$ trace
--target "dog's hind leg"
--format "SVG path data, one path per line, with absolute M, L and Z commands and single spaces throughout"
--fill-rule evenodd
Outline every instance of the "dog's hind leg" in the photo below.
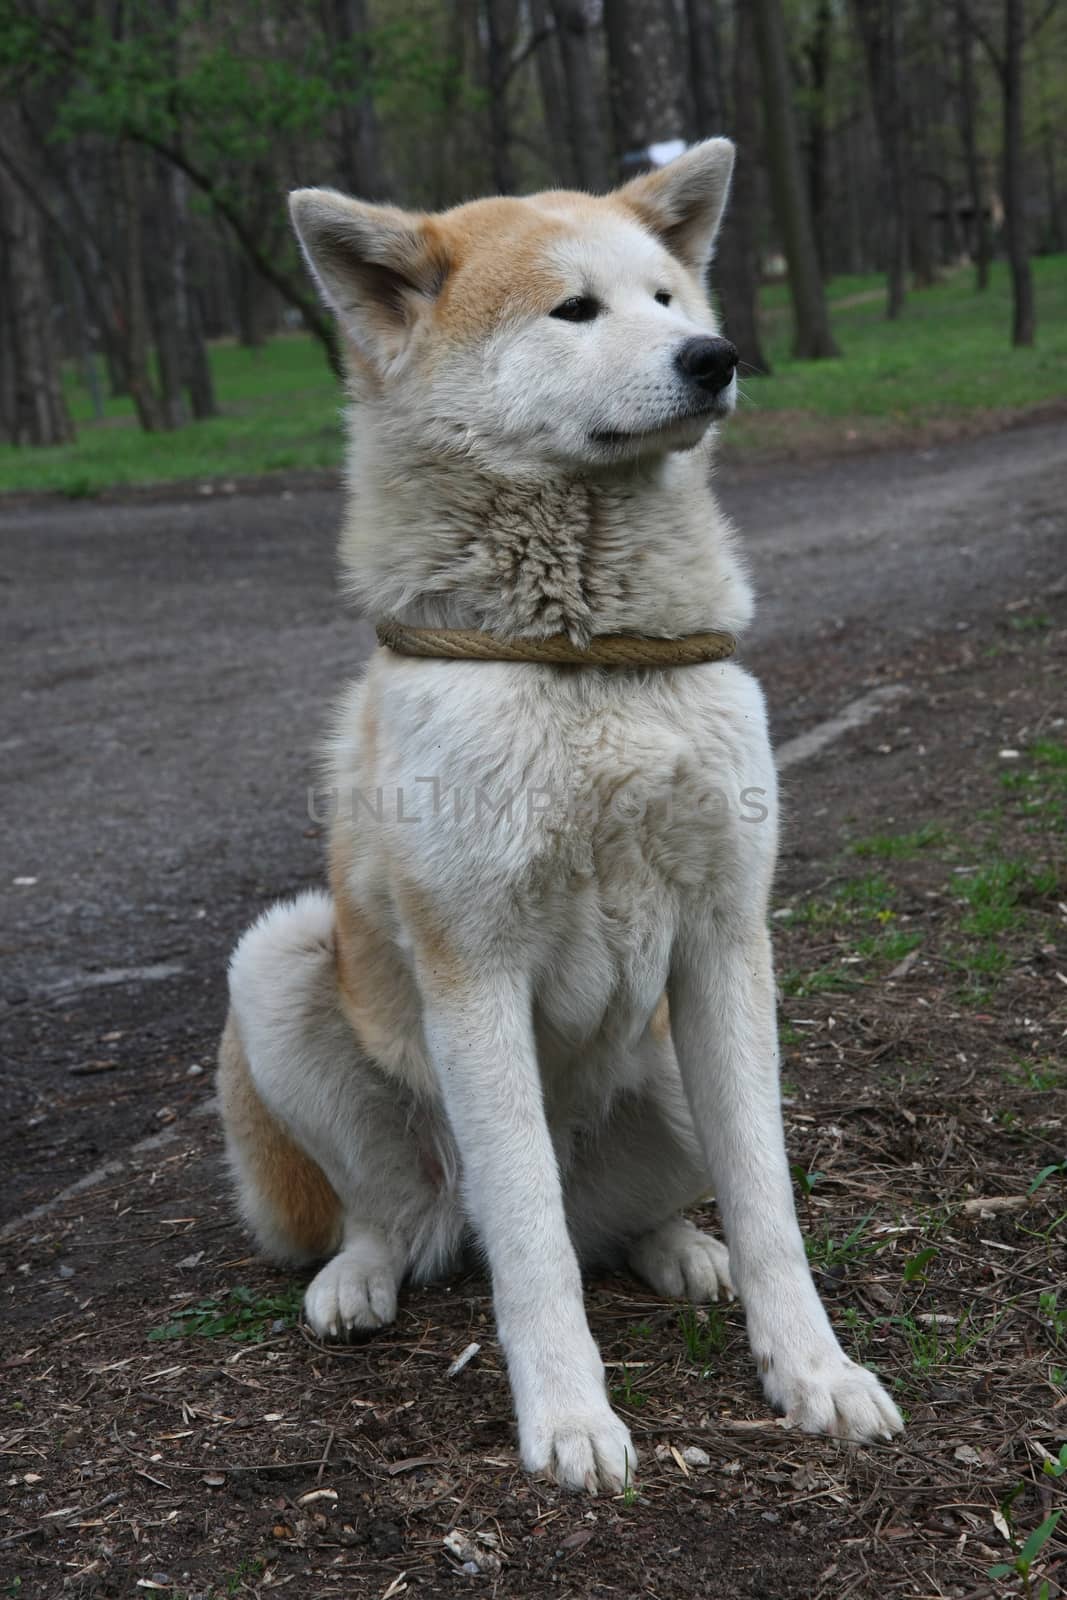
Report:
M 458 1251 L 464 1226 L 460 1210 L 445 1181 L 434 1117 L 420 1113 L 412 1095 L 368 1060 L 341 1008 L 337 979 L 333 907 L 328 895 L 313 893 L 273 908 L 243 936 L 230 966 L 231 1011 L 221 1045 L 219 1089 L 227 1144 L 242 1212 L 263 1249 L 276 1259 L 302 1265 L 330 1256 L 307 1290 L 305 1308 L 309 1323 L 323 1337 L 379 1327 L 395 1318 L 397 1290 L 405 1275 L 430 1276 Z
M 726 1247 L 678 1214 L 711 1189 L 707 1166 L 692 1124 L 670 1041 L 646 1041 L 656 1058 L 653 1073 L 644 1091 L 621 1099 L 605 1123 L 580 1137 L 567 1168 L 565 1191 L 569 1229 L 583 1265 L 625 1264 L 660 1295 L 703 1303 L 733 1293 Z

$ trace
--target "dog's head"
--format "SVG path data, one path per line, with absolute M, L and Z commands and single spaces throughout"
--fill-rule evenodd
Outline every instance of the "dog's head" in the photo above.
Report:
M 434 216 L 365 204 L 329 190 L 300 189 L 290 197 L 294 224 L 312 271 L 342 330 L 354 390 L 402 428 L 408 444 L 436 456 L 458 450 L 497 472 L 538 470 L 553 465 L 597 467 L 692 447 L 735 402 L 736 351 L 718 332 L 704 286 L 704 273 L 727 195 L 734 156 L 731 142 L 720 138 L 697 145 L 662 170 L 637 178 L 604 198 L 566 192 L 477 201 Z

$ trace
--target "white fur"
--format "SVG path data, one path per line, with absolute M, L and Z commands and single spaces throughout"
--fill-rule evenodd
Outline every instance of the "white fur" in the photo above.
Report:
M 234 1015 L 262 1101 L 329 1178 L 344 1207 L 343 1246 L 308 1289 L 307 1316 L 318 1332 L 338 1335 L 389 1321 L 403 1277 L 425 1278 L 455 1261 L 468 1237 L 485 1249 L 517 1413 L 522 1461 L 572 1487 L 619 1489 L 637 1457 L 607 1398 L 602 1364 L 585 1319 L 579 1262 L 624 1259 L 660 1293 L 706 1299 L 738 1290 L 768 1395 L 798 1427 L 864 1439 L 892 1435 L 901 1418 L 874 1378 L 844 1357 L 815 1292 L 794 1213 L 779 1103 L 774 991 L 766 916 L 776 848 L 775 778 L 760 687 L 738 663 L 647 673 L 411 660 L 381 650 L 338 709 L 330 760 L 346 900 L 374 932 L 374 961 L 355 1036 L 337 984 L 334 910 L 323 895 L 272 910 L 244 937 L 230 969 Z M 611 307 L 601 322 L 571 326 L 524 308 L 456 348 L 434 348 L 433 273 L 418 269 L 419 221 L 356 207 L 357 237 L 330 197 L 299 202 L 307 251 L 376 375 L 357 372 L 344 552 L 351 587 L 374 614 L 511 634 L 643 632 L 668 636 L 747 622 L 750 589 L 710 492 L 700 428 L 685 419 L 632 449 L 606 453 L 589 435 L 603 426 L 656 429 L 674 404 L 672 350 L 695 329 L 713 327 L 686 251 L 706 249 L 726 190 L 721 140 L 638 192 L 642 221 L 577 207 L 570 235 L 546 242 L 553 272 Z M 374 274 L 346 290 L 346 251 L 374 251 L 402 277 L 402 295 L 367 311 Z M 714 1181 L 731 1255 L 677 1214 Z M 690 215 L 713 178 L 719 184 L 713 215 Z M 565 195 L 527 202 L 566 218 Z M 670 997 L 670 1035 L 654 1018 L 665 989 Z M 677 292 L 670 308 L 653 300 L 664 282 Z

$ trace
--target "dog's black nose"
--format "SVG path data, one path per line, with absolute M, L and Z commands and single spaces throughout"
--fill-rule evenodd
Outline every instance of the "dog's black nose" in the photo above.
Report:
M 678 349 L 675 358 L 676 365 L 683 375 L 711 393 L 717 393 L 728 386 L 739 360 L 737 348 L 729 341 L 720 337 L 696 337 L 688 340 Z

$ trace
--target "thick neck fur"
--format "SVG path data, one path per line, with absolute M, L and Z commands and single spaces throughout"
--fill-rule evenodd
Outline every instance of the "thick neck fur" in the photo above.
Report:
M 714 629 L 741 631 L 752 615 L 751 591 L 728 524 L 713 500 L 706 447 L 596 474 L 560 471 L 519 476 L 490 474 L 462 455 L 448 460 L 418 459 L 408 446 L 389 451 L 389 431 L 375 429 L 368 408 L 359 408 L 349 460 L 350 492 L 341 551 L 349 589 L 370 619 L 396 618 L 410 625 L 477 628 L 503 637 L 566 634 L 580 646 L 596 634 L 630 633 L 672 638 Z

